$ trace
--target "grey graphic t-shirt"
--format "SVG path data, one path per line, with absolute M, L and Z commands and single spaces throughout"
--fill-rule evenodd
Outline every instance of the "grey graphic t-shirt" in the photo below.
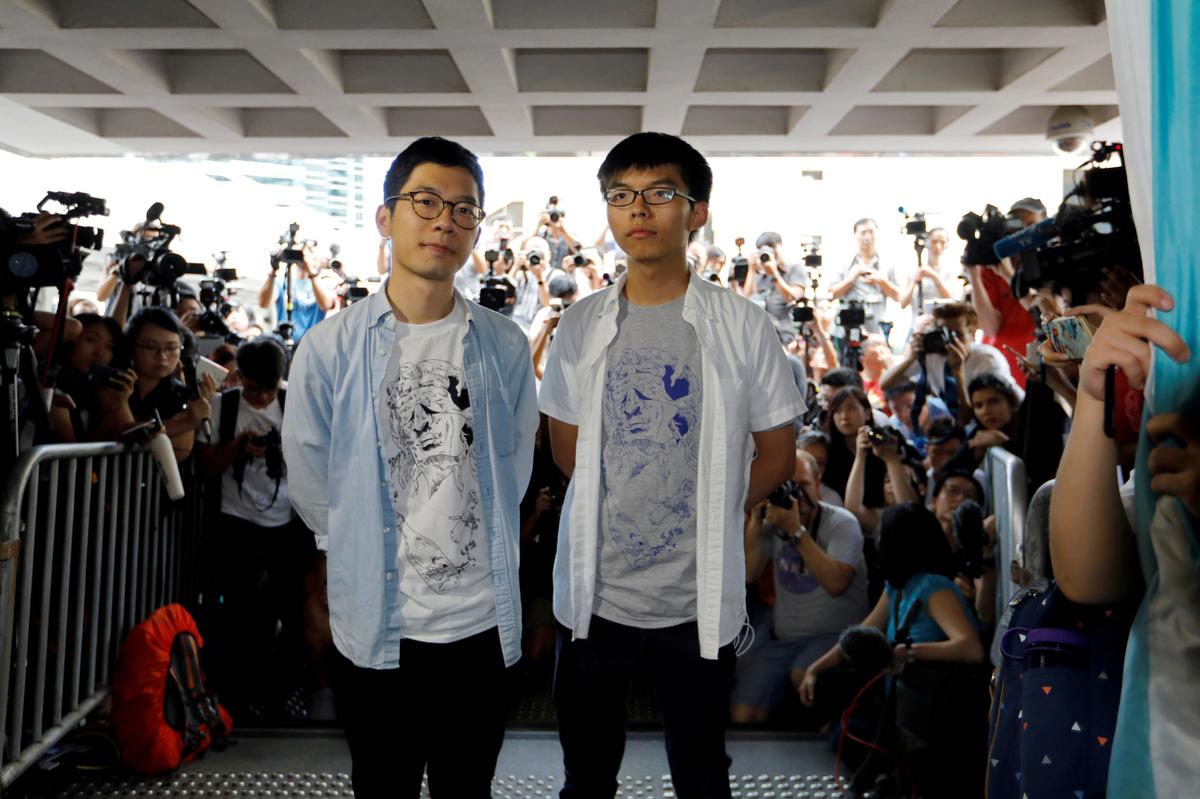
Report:
M 600 540 L 594 613 L 608 620 L 642 628 L 665 627 L 696 619 L 696 491 L 701 413 L 701 355 L 694 329 L 682 317 L 684 297 L 663 306 L 636 306 L 621 298 L 617 321 L 618 333 L 609 349 L 603 401 Z
M 385 463 L 399 541 L 396 569 L 387 579 L 399 579 L 399 618 L 403 637 L 434 643 L 452 642 L 486 630 L 496 623 L 488 546 L 480 508 L 476 460 L 473 447 L 473 414 L 463 368 L 463 340 L 467 330 L 466 310 L 460 300 L 447 318 L 426 325 L 396 324 L 395 340 L 382 383 L 377 393 L 380 447 Z

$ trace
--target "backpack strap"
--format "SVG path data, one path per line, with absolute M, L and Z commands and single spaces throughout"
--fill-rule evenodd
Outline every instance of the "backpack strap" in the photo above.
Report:
M 280 388 L 277 394 L 277 397 L 280 405 L 281 411 L 285 411 L 286 401 L 286 388 Z
M 240 406 L 241 388 L 231 388 L 221 393 L 221 415 L 219 429 L 219 443 L 224 446 L 233 440 L 236 432 L 237 418 Z

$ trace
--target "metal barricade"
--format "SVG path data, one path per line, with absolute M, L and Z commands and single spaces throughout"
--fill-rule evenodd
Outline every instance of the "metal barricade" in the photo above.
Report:
M 1026 468 L 1023 461 L 1011 453 L 999 447 L 991 447 L 985 460 L 991 510 L 996 516 L 997 549 L 996 554 L 996 619 L 1002 619 L 1006 604 L 1020 586 L 1013 573 L 1019 574 L 1024 567 L 1022 555 L 1025 544 L 1025 527 L 1028 504 Z
M 187 494 L 177 503 L 167 499 L 158 467 L 148 449 L 104 443 L 39 446 L 24 453 L 10 472 L 0 503 L 0 739 L 0 788 L 5 788 L 105 700 L 120 646 L 129 630 L 162 605 L 177 601 L 191 604 L 196 595 L 200 533 L 206 528 L 203 485 L 196 475 L 195 457 L 180 466 Z

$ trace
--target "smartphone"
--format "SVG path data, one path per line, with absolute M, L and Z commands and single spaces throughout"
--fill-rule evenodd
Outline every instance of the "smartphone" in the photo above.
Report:
M 1068 355 L 1072 360 L 1082 361 L 1091 342 L 1095 331 L 1084 317 L 1076 316 L 1059 317 L 1042 325 L 1054 350 L 1059 353 Z
M 88 381 L 93 387 L 100 388 L 106 388 L 112 386 L 115 381 L 122 373 L 122 371 L 106 365 L 97 363 L 93 365 L 88 375 Z
M 1113 439 L 1118 446 L 1130 445 L 1138 442 L 1144 405 L 1144 394 L 1130 385 L 1122 370 L 1114 366 L 1108 366 L 1105 377 L 1104 431 L 1107 436 Z

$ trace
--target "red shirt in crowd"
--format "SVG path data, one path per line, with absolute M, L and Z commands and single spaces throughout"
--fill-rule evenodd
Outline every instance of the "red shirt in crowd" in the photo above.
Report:
M 1033 320 L 1029 313 L 1012 294 L 1008 282 L 991 268 L 984 267 L 980 268 L 983 285 L 993 306 L 1000 316 L 1000 327 L 996 336 L 984 335 L 983 342 L 999 349 L 1009 364 L 1014 379 L 1021 388 L 1025 388 L 1026 378 L 1017 361 L 1016 357 L 1005 349 L 1004 344 L 1021 354 L 1025 353 L 1027 344 L 1035 339 L 1035 328 Z

